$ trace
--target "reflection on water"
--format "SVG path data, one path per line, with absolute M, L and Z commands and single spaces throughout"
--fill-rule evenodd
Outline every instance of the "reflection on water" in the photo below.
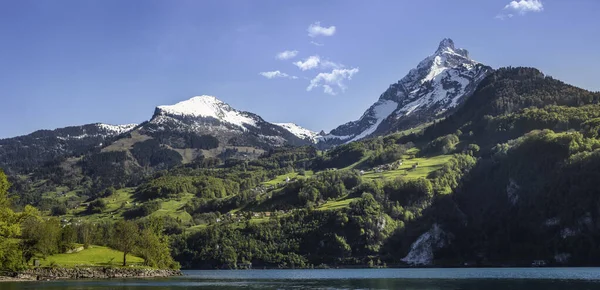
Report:
M 600 268 L 544 269 L 384 269 L 378 270 L 368 269 L 322 270 L 268 270 L 246 271 L 185 271 L 186 276 L 166 279 L 95 280 L 44 282 L 0 283 L 0 289 L 5 290 L 40 289 L 50 290 L 59 289 L 75 290 L 102 289 L 177 289 L 181 290 L 190 289 L 338 289 L 394 289 L 417 290 L 503 290 L 508 289 L 517 290 L 600 289 Z

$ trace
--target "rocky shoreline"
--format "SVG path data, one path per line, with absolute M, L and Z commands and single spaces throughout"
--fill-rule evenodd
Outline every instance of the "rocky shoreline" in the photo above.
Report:
M 25 270 L 20 272 L 10 273 L 0 277 L 0 281 L 38 281 L 61 280 L 94 279 L 134 278 L 150 278 L 165 277 L 182 276 L 181 270 L 159 269 L 122 268 L 98 267 L 83 267 L 81 268 L 38 268 Z

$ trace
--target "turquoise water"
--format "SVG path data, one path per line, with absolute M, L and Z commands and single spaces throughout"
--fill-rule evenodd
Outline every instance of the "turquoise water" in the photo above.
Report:
M 61 289 L 74 290 L 103 289 L 226 289 L 386 289 L 429 290 L 465 290 L 478 289 L 491 290 L 510 289 L 515 290 L 600 289 L 600 268 L 490 268 L 488 269 L 342 269 L 320 270 L 251 270 L 229 271 L 220 270 L 210 271 L 184 271 L 184 277 L 161 279 L 92 280 L 69 281 L 0 283 L 0 290 L 24 289 L 44 289 L 48 290 Z

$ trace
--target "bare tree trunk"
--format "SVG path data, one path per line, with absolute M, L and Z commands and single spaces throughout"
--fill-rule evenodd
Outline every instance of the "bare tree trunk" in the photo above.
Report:
M 124 251 L 123 262 L 123 266 L 126 266 L 126 257 L 127 253 L 125 252 Z

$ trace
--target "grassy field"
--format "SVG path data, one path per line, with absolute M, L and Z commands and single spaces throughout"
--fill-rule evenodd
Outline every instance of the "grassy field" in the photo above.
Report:
M 351 202 L 358 199 L 359 198 L 344 198 L 346 199 L 342 199 L 335 201 L 329 201 L 322 205 L 315 209 L 318 210 L 339 210 L 344 208 L 348 208 Z
M 356 167 L 364 162 L 371 157 L 372 153 L 370 151 L 367 155 L 366 153 L 365 156 L 358 161 L 346 167 L 341 169 L 342 170 L 348 170 L 355 169 Z
M 110 219 L 121 218 L 123 213 L 127 210 L 135 206 L 135 202 L 133 196 L 136 188 L 124 188 L 118 190 L 112 195 L 106 198 L 102 198 L 105 202 L 107 206 L 105 210 L 101 213 L 89 215 L 85 215 L 85 211 L 87 210 L 87 204 L 82 204 L 79 208 L 72 210 L 70 214 L 64 217 L 71 218 L 81 216 L 81 218 L 90 221 L 101 221 Z
M 312 176 L 313 175 L 313 171 L 306 170 L 304 176 L 299 175 L 298 172 L 293 172 L 288 174 L 280 175 L 271 180 L 261 183 L 264 185 L 272 185 L 274 186 L 285 181 L 288 176 L 290 179 L 299 178 L 307 178 Z
M 429 123 L 425 123 L 413 128 L 405 129 L 407 130 L 400 131 L 390 134 L 391 135 L 400 135 L 404 136 L 405 135 L 416 134 L 421 132 L 428 127 L 434 123 L 435 122 L 427 122 Z M 439 119 L 433 120 L 438 122 L 444 119 L 442 118 Z
M 153 216 L 159 217 L 164 216 L 169 216 L 180 220 L 185 223 L 192 221 L 192 216 L 182 208 L 195 196 L 193 194 L 185 193 L 181 197 L 162 202 L 160 209 L 150 215 Z
M 106 211 L 111 212 L 117 211 L 121 209 L 130 208 L 134 202 L 134 200 L 132 196 L 135 192 L 135 188 L 126 188 L 118 190 L 108 198 L 104 198 L 104 200 L 107 204 L 107 208 Z
M 114 194 L 109 197 L 102 199 L 106 202 L 107 208 L 101 213 L 86 215 L 85 216 L 86 204 L 72 211 L 70 215 L 64 217 L 71 218 L 81 216 L 82 219 L 89 221 L 97 221 L 121 219 L 126 211 L 135 207 L 136 205 L 136 201 L 134 197 L 135 188 L 125 188 L 116 191 Z M 191 221 L 192 217 L 183 208 L 184 205 L 191 200 L 195 196 L 185 193 L 180 197 L 161 202 L 159 210 L 158 210 L 150 215 L 158 217 L 167 216 L 178 218 L 185 223 Z
M 402 166 L 396 170 L 384 171 L 380 173 L 372 171 L 366 172 L 363 177 L 370 179 L 393 179 L 398 177 L 413 178 L 419 178 L 423 177 L 425 178 L 432 172 L 439 169 L 452 158 L 452 155 L 441 155 L 437 156 L 424 158 L 417 158 L 405 159 Z M 418 163 L 418 167 L 416 169 L 412 169 L 413 164 L 415 164 Z
M 76 253 L 66 254 L 59 254 L 50 256 L 40 261 L 42 266 L 49 266 L 52 264 L 61 267 L 90 266 L 121 266 L 123 261 L 123 252 L 100 246 L 92 246 L 89 248 Z M 130 265 L 141 266 L 143 262 L 143 259 L 132 255 L 127 255 L 127 264 Z
M 266 222 L 270 220 L 270 217 L 254 217 L 250 219 L 250 222 L 253 223 L 262 223 Z

